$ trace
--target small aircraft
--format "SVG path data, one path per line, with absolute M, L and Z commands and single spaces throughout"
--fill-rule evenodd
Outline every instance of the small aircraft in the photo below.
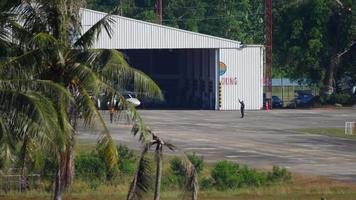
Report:
M 135 107 L 139 106 L 141 103 L 133 94 L 127 93 L 123 95 L 127 102 L 131 103 Z

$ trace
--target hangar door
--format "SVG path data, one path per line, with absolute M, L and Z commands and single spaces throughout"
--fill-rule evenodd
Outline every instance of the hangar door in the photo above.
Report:
M 217 54 L 218 50 L 214 49 L 130 49 L 128 50 L 121 50 L 124 54 L 129 64 L 135 68 L 140 69 L 148 75 L 158 84 L 162 91 L 165 98 L 165 102 L 155 102 L 142 100 L 144 108 L 148 108 L 183 109 L 215 109 L 216 95 L 216 78 Z
M 220 61 L 219 66 L 219 78 L 220 90 L 219 97 L 220 101 L 219 110 L 239 110 L 240 106 L 238 99 L 244 100 L 246 109 L 255 110 L 261 109 L 263 106 L 263 46 L 247 46 L 247 47 L 236 49 L 220 49 L 219 56 Z

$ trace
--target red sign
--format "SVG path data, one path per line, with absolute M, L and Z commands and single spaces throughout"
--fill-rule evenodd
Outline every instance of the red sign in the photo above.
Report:
M 224 85 L 237 85 L 237 77 L 228 77 L 224 78 L 221 78 L 221 84 Z

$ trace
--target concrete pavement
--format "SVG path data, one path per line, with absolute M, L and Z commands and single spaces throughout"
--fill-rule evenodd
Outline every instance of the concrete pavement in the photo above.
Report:
M 270 167 L 274 165 L 285 167 L 294 172 L 333 177 L 340 180 L 356 182 L 356 141 L 326 136 L 299 133 L 294 129 L 309 128 L 344 128 L 345 121 L 356 121 L 356 110 L 350 109 L 331 110 L 322 109 L 302 110 L 274 110 L 269 112 L 263 111 L 247 111 L 245 118 L 241 119 L 239 111 L 214 111 L 194 110 L 190 111 L 176 110 L 141 110 L 140 112 L 146 123 L 157 134 L 173 143 L 182 151 L 195 152 L 204 156 L 206 161 L 211 162 L 224 159 L 234 161 L 258 168 Z M 130 148 L 140 148 L 137 138 L 133 138 L 129 133 L 129 126 L 118 122 L 108 125 L 114 139 L 121 143 L 127 144 Z M 87 128 L 80 131 L 79 138 L 92 140 L 94 137 Z M 106 114 L 106 121 L 109 121 Z

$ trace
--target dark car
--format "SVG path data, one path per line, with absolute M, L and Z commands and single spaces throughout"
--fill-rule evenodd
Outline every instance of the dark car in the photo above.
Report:
M 296 97 L 289 106 L 290 107 L 312 107 L 314 105 L 315 97 L 311 92 L 310 90 L 296 90 L 295 93 L 296 93 Z
M 283 101 L 277 96 L 272 96 L 272 108 L 282 108 L 283 106 Z
M 282 108 L 283 106 L 283 101 L 277 96 L 272 96 L 272 108 Z M 263 97 L 263 104 L 265 107 L 266 103 L 266 96 L 264 92 Z

